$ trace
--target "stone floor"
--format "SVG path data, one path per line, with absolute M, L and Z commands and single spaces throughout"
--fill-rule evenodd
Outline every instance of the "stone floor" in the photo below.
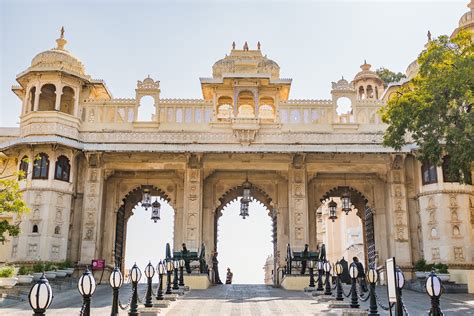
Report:
M 327 303 L 318 303 L 310 294 L 299 291 L 288 291 L 263 285 L 222 285 L 212 287 L 207 290 L 194 290 L 180 297 L 178 301 L 172 303 L 168 308 L 161 311 L 160 315 L 190 315 L 194 316 L 201 315 L 283 315 L 342 315 L 342 310 L 329 310 Z M 81 299 L 76 288 L 56 293 L 51 307 L 46 315 L 78 315 L 81 305 Z M 442 309 L 446 316 L 451 315 L 474 315 L 474 294 L 447 294 L 442 297 L 441 302 Z M 427 315 L 430 302 L 426 294 L 405 290 L 403 296 L 406 307 L 410 315 Z M 110 315 L 111 295 L 111 288 L 107 285 L 99 285 L 92 299 L 92 315 Z M 11 305 L 0 307 L 0 315 L 32 315 L 28 302 L 17 302 Z M 130 294 L 130 286 L 125 284 L 120 296 L 123 302 L 127 302 Z M 386 306 L 386 288 L 379 287 L 377 291 L 382 303 Z M 140 285 L 139 296 L 143 298 L 145 291 L 145 285 Z M 361 303 L 361 308 L 368 308 L 368 303 Z M 121 311 L 119 315 L 127 315 L 127 311 Z M 389 314 L 379 309 L 382 316 Z M 350 291 L 347 286 L 344 291 Z

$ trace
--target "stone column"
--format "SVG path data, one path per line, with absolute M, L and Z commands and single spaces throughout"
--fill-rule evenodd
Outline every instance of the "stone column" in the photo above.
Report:
M 56 96 L 55 103 L 55 110 L 58 111 L 60 110 L 60 105 L 62 93 L 62 85 L 60 84 L 59 83 L 56 87 L 56 93 L 55 91 Z
M 34 111 L 38 111 L 39 105 L 39 100 L 41 92 L 41 87 L 38 83 L 36 86 L 35 96 L 34 105 Z
M 296 154 L 293 159 L 293 162 L 289 169 L 289 181 L 288 185 L 289 205 L 289 243 L 293 250 L 297 251 L 301 251 L 304 249 L 304 245 L 309 242 L 308 221 L 307 185 L 307 178 L 306 167 L 304 163 L 304 155 Z
M 104 179 L 104 173 L 101 164 L 101 158 L 99 154 L 94 153 L 92 154 L 86 154 L 88 162 L 88 165 L 85 172 L 86 178 L 84 184 L 84 197 L 82 227 L 82 232 L 80 256 L 80 263 L 85 264 L 90 264 L 97 254 L 97 248 L 99 245 L 99 240 L 101 237 L 100 229 L 101 225 L 101 216 Z
M 183 229 L 184 234 L 183 239 L 186 244 L 188 249 L 195 251 L 199 248 L 202 240 L 201 232 L 202 222 L 202 199 L 203 189 L 202 191 L 203 174 L 200 162 L 200 157 L 194 154 L 191 154 L 188 159 L 187 167 L 185 171 L 184 184 L 184 190 Z M 175 248 L 179 247 L 177 244 Z
M 403 166 L 404 157 L 400 155 L 393 156 L 391 167 L 388 176 L 389 196 L 388 196 L 391 207 L 392 231 L 394 246 L 392 254 L 396 257 L 397 264 L 404 266 L 411 266 L 411 243 L 409 237 L 409 219 L 407 209 L 407 194 L 405 184 L 405 174 Z

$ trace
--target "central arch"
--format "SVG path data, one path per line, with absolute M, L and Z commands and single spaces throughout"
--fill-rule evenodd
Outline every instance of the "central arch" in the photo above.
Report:
M 373 209 L 369 204 L 369 200 L 358 190 L 351 186 L 336 186 L 325 192 L 320 201 L 318 208 L 332 199 L 330 198 L 340 197 L 345 193 L 349 195 L 352 206 L 357 210 L 357 215 L 361 220 L 362 224 L 363 240 L 365 251 L 365 262 L 367 267 L 376 265 L 376 255 L 374 225 L 374 213 Z
M 271 234 L 273 246 L 272 252 L 273 256 L 273 271 L 276 271 L 277 245 L 277 213 L 273 205 L 271 197 L 262 189 L 254 184 L 250 184 L 250 194 L 253 202 L 256 202 L 262 205 L 268 210 L 268 215 L 271 220 L 272 234 Z M 244 187 L 242 185 L 238 185 L 225 192 L 219 199 L 220 203 L 214 214 L 214 252 L 217 252 L 218 246 L 218 223 L 224 209 L 231 204 L 239 201 L 239 198 L 243 196 Z M 273 283 L 276 283 L 275 277 L 273 277 Z M 222 266 L 218 270 L 223 271 Z M 262 267 L 264 263 L 262 262 Z
M 150 190 L 150 196 L 159 197 L 171 205 L 171 199 L 164 191 L 157 187 L 152 185 L 142 185 L 130 191 L 122 200 L 122 205 L 118 208 L 116 216 L 115 238 L 114 247 L 114 256 L 115 264 L 119 266 L 123 270 L 124 266 L 126 243 L 127 223 L 129 219 L 133 214 L 133 209 L 142 201 L 144 189 Z

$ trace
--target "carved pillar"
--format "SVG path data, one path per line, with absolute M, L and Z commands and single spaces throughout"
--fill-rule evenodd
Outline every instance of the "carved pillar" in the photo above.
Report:
M 60 84 L 59 83 L 56 87 L 56 93 L 55 91 L 56 96 L 55 103 L 55 110 L 58 111 L 60 110 L 60 105 L 62 93 L 62 85 Z
M 292 164 L 289 169 L 288 193 L 289 197 L 289 242 L 293 250 L 297 251 L 301 251 L 304 249 L 304 245 L 309 242 L 308 221 L 307 185 L 307 178 L 306 167 L 304 163 L 304 156 L 299 154 L 294 156 Z
M 412 264 L 411 259 L 411 242 L 409 238 L 409 220 L 407 208 L 407 194 L 405 184 L 405 175 L 403 165 L 404 156 L 397 155 L 393 157 L 388 179 L 389 191 L 389 198 L 391 209 L 392 234 L 394 241 L 393 255 L 395 256 L 399 265 L 409 266 Z
M 185 171 L 184 184 L 184 198 L 183 221 L 183 230 L 184 234 L 183 239 L 189 250 L 196 251 L 200 246 L 202 238 L 201 234 L 202 220 L 202 196 L 203 192 L 202 188 L 203 178 L 203 173 L 200 162 L 200 157 L 194 154 L 191 154 L 188 159 L 188 163 Z
M 84 187 L 83 220 L 80 257 L 80 263 L 86 264 L 90 264 L 91 260 L 96 256 L 97 250 L 100 246 L 101 234 L 99 230 L 101 218 L 102 203 L 104 180 L 104 173 L 101 164 L 100 154 L 93 153 L 91 154 L 86 154 L 88 165 L 85 174 L 86 177 Z
M 39 106 L 39 102 L 41 91 L 41 87 L 38 83 L 36 86 L 35 96 L 34 105 L 33 111 L 38 111 Z

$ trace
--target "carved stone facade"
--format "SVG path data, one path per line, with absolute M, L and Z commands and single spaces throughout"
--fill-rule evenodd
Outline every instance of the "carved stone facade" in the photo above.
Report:
M 113 99 L 103 81 L 90 79 L 81 62 L 64 50 L 65 39 L 61 36 L 56 49 L 42 53 L 33 60 L 32 66 L 18 76 L 19 85 L 12 89 L 23 100 L 19 129 L 0 131 L 0 149 L 6 158 L 2 158 L 2 176 L 11 176 L 19 167 L 23 157 L 29 158 L 27 178 L 20 181 L 26 200 L 32 211 L 19 220 L 22 234 L 0 246 L 0 257 L 5 261 L 49 260 L 56 261 L 67 259 L 86 265 L 94 258 L 104 258 L 110 267 L 124 258 L 127 222 L 142 197 L 144 187 L 168 201 L 175 211 L 174 245 L 178 250 L 183 242 L 194 252 L 204 244 L 208 261 L 211 251 L 217 248 L 217 223 L 225 206 L 242 195 L 244 180 L 249 179 L 252 197 L 267 207 L 273 225 L 274 269 L 282 269 L 287 243 L 296 251 L 301 251 L 307 243 L 313 252 L 322 239 L 318 235 L 326 202 L 346 192 L 352 198 L 351 210 L 360 217 L 361 227 L 352 237 L 374 251 L 355 251 L 364 254 L 367 263 L 374 255 L 378 264 L 394 255 L 401 266 L 410 269 L 418 259 L 424 258 L 429 262 L 445 262 L 457 269 L 460 281 L 466 281 L 465 272 L 474 267 L 474 206 L 473 186 L 466 184 L 443 182 L 441 167 L 437 169 L 437 183 L 423 185 L 420 163 L 416 161 L 413 146 L 403 147 L 399 153 L 382 145 L 382 135 L 386 128 L 377 113 L 395 87 L 383 92 L 381 81 L 365 62 L 352 82 L 342 79 L 332 85 L 332 100 L 289 100 L 291 79 L 279 78 L 279 66 L 257 49 L 232 49 L 231 54 L 213 65 L 213 78 L 200 78 L 203 99 L 160 99 L 160 82 L 148 77 L 137 83 L 135 99 Z M 140 99 L 150 95 L 154 101 L 154 118 L 148 122 L 137 121 Z M 337 114 L 338 100 L 345 97 L 352 102 L 350 112 Z M 47 155 L 46 174 L 42 174 L 35 157 L 41 154 Z M 61 155 L 69 162 L 67 178 L 62 178 L 64 169 L 58 169 Z M 40 68 L 43 62 L 48 62 L 48 69 Z M 338 220 L 345 216 L 338 208 Z

